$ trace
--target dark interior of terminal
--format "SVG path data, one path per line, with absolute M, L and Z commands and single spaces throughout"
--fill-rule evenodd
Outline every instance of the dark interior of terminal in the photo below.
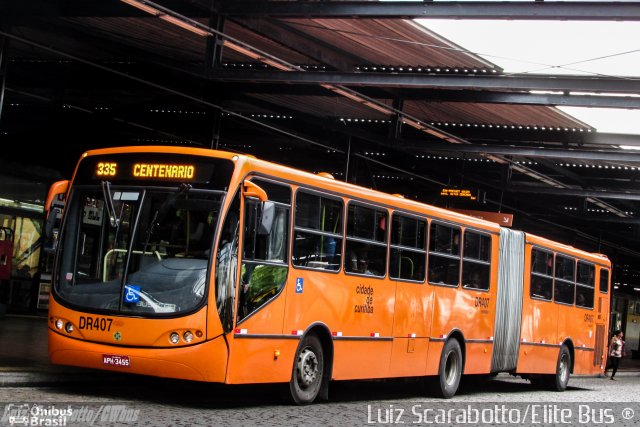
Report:
M 328 172 L 338 179 L 442 207 L 490 213 L 508 226 L 608 256 L 613 264 L 612 329 L 626 328 L 628 348 L 637 350 L 640 334 L 640 155 L 620 146 L 640 146 L 640 135 L 604 133 L 556 108 L 563 105 L 632 109 L 640 108 L 638 80 L 620 77 L 505 73 L 499 66 L 412 21 L 427 11 L 440 18 L 478 19 L 477 11 L 456 7 L 456 2 L 410 2 L 399 8 L 398 2 L 339 1 L 327 2 L 179 0 L 40 0 L 20 1 L 0 0 L 0 310 L 18 314 L 46 314 L 52 258 L 43 248 L 44 201 L 49 185 L 58 180 L 71 178 L 77 160 L 85 150 L 110 146 L 169 145 L 209 148 L 244 153 L 315 173 Z M 640 19 L 624 8 L 624 1 L 610 7 L 593 1 L 594 9 L 544 9 L 544 2 L 507 6 L 492 2 L 481 18 L 509 19 L 519 14 L 565 20 L 581 19 L 593 11 L 598 20 Z M 603 97 L 575 93 L 609 93 Z

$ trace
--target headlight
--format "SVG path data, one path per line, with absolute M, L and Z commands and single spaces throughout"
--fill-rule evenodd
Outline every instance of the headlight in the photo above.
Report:
M 172 332 L 170 335 L 170 341 L 172 344 L 176 344 L 178 343 L 180 339 L 180 335 L 176 332 Z

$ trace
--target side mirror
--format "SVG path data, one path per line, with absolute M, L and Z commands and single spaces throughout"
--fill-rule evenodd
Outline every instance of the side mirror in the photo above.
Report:
M 58 217 L 62 213 L 62 208 L 58 206 L 53 206 L 56 199 L 64 200 L 61 196 L 66 196 L 69 186 L 69 180 L 62 180 L 52 184 L 48 192 L 47 198 L 44 206 L 45 210 L 46 218 L 44 226 L 44 241 L 43 250 L 48 253 L 55 252 L 57 246 L 58 232 L 56 225 Z
M 262 202 L 266 202 L 268 199 L 267 193 L 261 187 L 254 183 L 246 179 L 243 183 L 243 195 L 246 199 L 246 197 L 254 197 L 258 199 Z
M 60 213 L 62 209 L 55 207 L 50 209 L 48 215 L 46 219 L 44 230 L 46 239 L 52 239 L 54 233 L 54 229 L 57 217 Z
M 275 207 L 275 203 L 270 201 L 263 201 L 262 204 L 261 214 L 257 231 L 258 235 L 262 235 L 265 236 L 270 234 L 272 228 L 276 210 Z
M 69 185 L 69 180 L 56 181 L 58 182 L 53 183 L 49 189 L 47 197 L 44 208 L 47 213 L 51 210 L 53 201 L 57 197 L 61 194 L 66 195 Z

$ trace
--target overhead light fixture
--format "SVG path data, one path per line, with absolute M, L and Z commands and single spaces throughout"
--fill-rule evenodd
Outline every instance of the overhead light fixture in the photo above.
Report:
M 201 36 L 208 37 L 211 33 L 198 27 L 193 24 L 179 18 L 171 15 L 160 9 L 152 6 L 143 1 L 137 0 L 121 0 L 122 2 L 137 8 L 143 11 L 182 28 Z
M 153 7 L 147 5 L 136 0 L 120 0 L 123 2 L 139 9 L 145 12 L 156 16 L 162 13 L 161 11 Z
M 187 22 L 183 21 L 178 18 L 166 14 L 162 14 L 157 16 L 163 20 L 171 23 L 182 28 L 201 36 L 205 37 L 210 35 L 210 32 L 201 29 Z M 126 0 L 121 0 L 124 1 Z

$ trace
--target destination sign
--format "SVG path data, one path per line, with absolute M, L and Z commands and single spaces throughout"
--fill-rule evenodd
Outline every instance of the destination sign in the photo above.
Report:
M 133 165 L 129 165 L 130 169 L 127 175 L 131 177 L 142 179 L 146 178 L 157 179 L 170 179 L 191 180 L 195 178 L 196 174 L 196 166 L 192 164 L 173 164 L 151 163 L 134 163 Z M 116 177 L 119 173 L 119 164 L 116 162 L 97 162 L 95 172 L 96 177 Z
M 441 188 L 440 196 L 444 197 L 463 198 L 473 201 L 477 201 L 477 195 L 471 190 L 467 189 L 449 188 Z
M 158 152 L 148 153 L 128 152 L 89 156 L 81 160 L 74 178 L 73 185 L 95 184 L 106 180 L 113 185 L 147 185 L 172 186 L 178 183 L 187 183 L 193 186 L 210 189 L 224 190 L 228 188 L 235 165 L 231 159 L 226 159 L 197 155 Z

